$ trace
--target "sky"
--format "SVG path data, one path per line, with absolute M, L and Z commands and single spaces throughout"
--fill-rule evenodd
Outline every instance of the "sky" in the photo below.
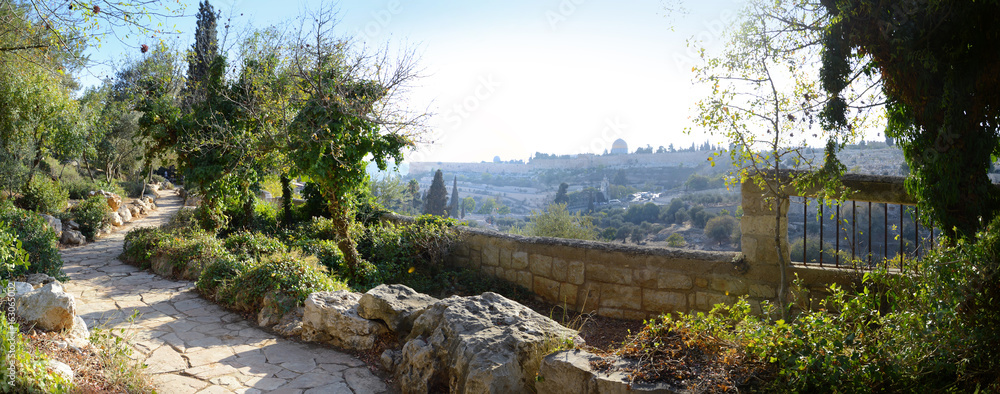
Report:
M 676 6 L 676 2 L 664 0 L 509 0 L 505 1 L 413 0 L 343 0 L 338 3 L 341 19 L 338 29 L 366 44 L 412 47 L 419 53 L 423 77 L 408 90 L 409 107 L 429 111 L 427 141 L 406 156 L 408 161 L 473 162 L 490 161 L 497 155 L 503 160 L 526 160 L 536 152 L 560 154 L 603 153 L 618 138 L 624 139 L 632 152 L 638 147 L 700 144 L 710 138 L 703 133 L 685 134 L 694 103 L 706 93 L 691 83 L 695 55 L 685 42 L 694 37 L 709 49 L 721 48 L 721 30 L 738 16 L 743 0 L 683 1 L 684 12 L 668 12 L 667 6 Z M 223 15 L 218 25 L 265 27 L 290 21 L 307 9 L 319 8 L 320 1 L 218 0 L 211 3 Z M 197 3 L 187 5 L 186 16 L 165 21 L 182 32 L 168 39 L 187 49 L 193 41 Z M 93 53 L 93 58 L 118 60 L 147 38 L 129 37 L 124 44 L 109 42 Z M 84 77 L 84 84 L 95 83 L 96 77 Z M 108 74 L 106 69 L 91 72 L 96 75 Z

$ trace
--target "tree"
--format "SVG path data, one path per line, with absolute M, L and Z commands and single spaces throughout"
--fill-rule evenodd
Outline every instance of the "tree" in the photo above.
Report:
M 730 243 L 733 237 L 733 234 L 738 230 L 738 222 L 732 215 L 720 215 L 709 220 L 705 226 L 704 232 L 705 236 L 721 245 Z
M 449 205 L 448 212 L 449 217 L 455 218 L 460 216 L 460 209 L 459 207 L 460 203 L 457 184 L 457 176 L 453 178 L 453 185 L 452 194 Z
M 774 213 L 774 248 L 779 259 L 776 263 L 780 278 L 778 300 L 783 316 L 787 317 L 786 301 L 788 276 L 787 251 L 781 241 L 780 223 L 788 203 L 788 189 L 796 180 L 781 175 L 781 163 L 789 156 L 798 161 L 808 161 L 801 151 L 806 144 L 806 132 L 813 126 L 816 109 L 826 104 L 820 97 L 815 80 L 809 73 L 819 56 L 815 43 L 819 41 L 826 16 L 817 4 L 782 0 L 771 2 L 758 0 L 750 2 L 738 23 L 727 34 L 728 41 L 724 53 L 718 56 L 707 56 L 704 65 L 695 67 L 696 81 L 707 85 L 712 90 L 709 96 L 699 102 L 695 124 L 715 134 L 721 134 L 737 148 L 729 151 L 735 169 L 733 177 L 741 182 L 752 182 L 758 186 Z M 834 139 L 851 137 L 838 134 L 828 135 L 823 130 L 811 133 L 815 138 Z M 843 133 L 861 129 L 866 118 L 859 115 L 849 130 L 839 130 Z M 862 77 L 858 83 L 869 82 Z
M 876 74 L 881 78 L 888 119 L 886 133 L 900 145 L 911 170 L 906 189 L 917 198 L 922 212 L 929 212 L 934 221 L 951 237 L 972 237 L 1000 210 L 1000 196 L 987 175 L 991 156 L 1000 153 L 1000 79 L 996 78 L 1000 60 L 1000 53 L 993 49 L 1000 35 L 995 19 L 1000 13 L 1000 3 L 993 1 L 965 2 L 944 5 L 937 2 L 864 2 L 852 0 L 833 0 L 821 2 L 832 16 L 826 27 L 821 76 L 824 89 L 833 97 L 823 111 L 824 119 L 830 128 L 845 127 L 848 106 L 842 96 L 848 84 L 857 73 Z M 863 53 L 866 61 L 855 61 L 855 53 Z
M 588 240 L 593 240 L 597 238 L 597 231 L 589 217 L 568 213 L 565 204 L 550 204 L 544 212 L 533 212 L 529 217 L 529 223 L 522 231 L 525 235 Z
M 554 202 L 556 204 L 568 204 L 569 200 L 567 193 L 569 185 L 563 181 L 559 186 Z
M 667 237 L 666 241 L 667 241 L 669 247 L 680 248 L 686 246 L 686 241 L 683 236 L 679 233 L 673 233 Z
M 197 18 L 195 36 L 195 41 L 192 46 L 188 61 L 187 83 L 184 101 L 185 107 L 189 107 L 206 99 L 207 91 L 207 86 L 211 64 L 218 55 L 217 20 L 217 15 L 214 9 L 207 0 L 199 3 L 199 10 L 196 17 Z
M 467 212 L 474 212 L 476 205 L 476 200 L 472 197 L 466 197 L 461 200 L 461 211 L 462 213 L 461 217 L 464 218 Z
M 406 190 L 408 196 L 408 200 L 410 204 L 408 208 L 408 212 L 416 213 L 421 211 L 422 205 L 422 201 L 419 183 L 416 179 L 410 179 L 407 185 Z
M 411 51 L 394 60 L 383 53 L 351 50 L 349 41 L 334 36 L 336 11 L 326 8 L 313 13 L 300 31 L 292 57 L 292 74 L 307 98 L 289 127 L 287 151 L 298 173 L 309 176 L 320 188 L 328 202 L 337 236 L 338 247 L 344 255 L 349 277 L 355 275 L 363 264 L 349 231 L 352 206 L 351 197 L 364 182 L 367 162 L 374 161 L 380 170 L 384 170 L 390 160 L 402 161 L 402 150 L 412 146 L 415 130 L 420 130 L 420 114 L 414 115 L 400 107 L 405 101 L 399 96 L 416 76 Z
M 433 215 L 444 216 L 447 203 L 447 191 L 444 185 L 442 170 L 438 169 L 435 174 L 431 185 L 428 191 L 427 199 L 424 210 L 424 213 Z

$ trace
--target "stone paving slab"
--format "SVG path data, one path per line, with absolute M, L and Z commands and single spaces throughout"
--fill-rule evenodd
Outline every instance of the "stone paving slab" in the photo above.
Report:
M 200 297 L 191 282 L 169 280 L 125 264 L 117 259 L 122 250 L 124 236 L 130 228 L 164 225 L 180 207 L 181 199 L 168 190 L 157 202 L 158 209 L 148 216 L 120 228 L 114 233 L 87 245 L 63 249 L 64 272 L 72 279 L 64 284 L 65 290 L 76 298 L 78 313 L 90 327 L 124 329 L 123 335 L 131 339 L 137 357 L 143 359 L 160 393 L 346 393 L 361 394 L 389 392 L 390 388 L 355 357 L 327 348 L 299 343 L 275 336 L 257 328 L 238 315 Z M 134 311 L 140 314 L 134 322 L 128 322 Z

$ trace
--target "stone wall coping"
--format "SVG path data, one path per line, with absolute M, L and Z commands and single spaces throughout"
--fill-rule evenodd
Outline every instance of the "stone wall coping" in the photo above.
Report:
M 608 252 L 615 252 L 633 255 L 648 256 L 661 256 L 685 260 L 701 260 L 709 262 L 731 262 L 738 252 L 728 252 L 693 250 L 664 247 L 654 247 L 622 244 L 607 242 L 557 238 L 551 237 L 537 237 L 503 233 L 497 231 L 463 226 L 457 226 L 459 233 L 464 236 L 473 235 L 499 239 L 522 244 L 554 246 L 561 246 L 580 249 Z M 411 217 L 392 213 L 382 214 L 383 219 L 395 222 L 411 223 L 415 220 Z

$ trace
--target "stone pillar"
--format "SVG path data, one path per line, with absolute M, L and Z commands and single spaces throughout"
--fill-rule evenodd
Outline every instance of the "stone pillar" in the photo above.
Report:
M 763 282 L 778 283 L 780 276 L 778 255 L 774 245 L 774 236 L 776 208 L 776 198 L 770 198 L 752 181 L 742 182 L 742 207 L 745 215 L 741 218 L 742 251 L 749 267 L 748 276 Z M 787 230 L 787 214 L 790 202 L 786 199 L 780 203 L 781 217 L 779 222 L 780 230 L 779 238 L 785 262 L 789 261 L 789 252 Z

